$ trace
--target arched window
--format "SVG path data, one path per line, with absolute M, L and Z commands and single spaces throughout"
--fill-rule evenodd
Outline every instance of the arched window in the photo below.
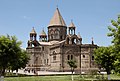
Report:
M 76 38 L 72 38 L 72 44 L 76 44 L 77 43 L 77 39 Z
M 57 54 L 55 53 L 57 52 L 53 51 L 53 55 Z
M 44 47 L 42 47 L 42 51 L 44 51 Z
M 67 58 L 69 60 L 73 60 L 73 55 L 68 55 Z
M 56 55 L 54 55 L 53 58 L 53 60 L 56 60 Z
M 83 55 L 83 58 L 85 58 L 85 55 Z
M 49 59 L 47 59 L 47 65 L 49 63 Z
M 73 55 L 71 55 L 71 60 L 73 60 Z
M 61 41 L 63 37 L 64 36 L 60 36 Z
M 50 31 L 50 39 L 54 39 L 54 32 L 52 28 Z
M 59 39 L 60 38 L 59 31 L 58 29 L 55 29 L 55 39 Z
M 70 55 L 69 56 L 68 54 L 67 59 L 70 60 Z
M 92 56 L 92 60 L 94 60 L 94 56 Z
M 55 62 L 56 58 L 56 53 L 57 52 L 53 51 L 53 59 Z
M 46 59 L 44 59 L 44 63 L 46 66 Z

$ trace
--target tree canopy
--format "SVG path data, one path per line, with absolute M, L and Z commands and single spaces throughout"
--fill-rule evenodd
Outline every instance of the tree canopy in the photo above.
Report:
M 110 32 L 108 34 L 109 37 L 112 37 L 113 40 L 112 41 L 113 46 L 114 50 L 113 48 L 114 53 L 116 56 L 116 60 L 114 61 L 114 65 L 115 69 L 114 69 L 116 73 L 120 73 L 120 15 L 118 15 L 118 17 L 116 21 L 115 20 L 111 20 L 111 24 L 113 25 L 108 27 L 108 28 Z
M 72 75 L 71 77 L 72 81 L 73 81 L 73 73 L 75 68 L 77 68 L 76 61 L 72 60 L 68 60 L 68 62 L 67 62 L 69 65 L 71 69 Z
M 96 49 L 95 48 L 94 55 L 96 63 L 102 67 L 103 69 L 104 67 L 106 71 L 109 75 L 111 72 L 111 70 L 115 70 L 113 71 L 119 74 L 120 74 L 120 15 L 118 15 L 118 19 L 115 21 L 116 20 L 111 20 L 111 26 L 108 26 L 109 31 L 110 31 L 107 35 L 110 37 L 112 37 L 112 42 L 111 40 L 112 45 L 107 47 L 100 47 Z
M 16 70 L 22 68 L 24 68 L 29 59 L 29 58 L 25 50 L 21 49 L 21 46 L 22 42 L 17 40 L 18 39 L 14 36 L 10 36 L 8 35 L 6 36 L 0 36 L 0 76 L 3 76 L 5 72 L 6 69 Z
M 72 60 L 69 60 L 68 63 L 71 69 L 72 74 L 73 73 L 75 68 L 77 68 L 76 61 Z
M 114 69 L 113 62 L 114 64 L 115 56 L 113 52 L 112 47 L 101 47 L 97 48 L 94 52 L 94 56 L 95 60 L 99 67 L 100 64 L 100 67 L 104 68 L 106 70 L 107 74 L 110 74 L 112 69 Z

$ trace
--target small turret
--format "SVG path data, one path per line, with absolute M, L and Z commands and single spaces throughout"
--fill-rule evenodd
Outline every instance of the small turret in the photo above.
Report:
M 34 26 L 32 30 L 30 33 L 30 41 L 29 39 L 27 45 L 28 43 L 28 47 L 32 47 L 33 42 L 37 40 L 36 39 L 37 34 L 34 28 Z
M 45 29 L 43 29 L 39 36 L 39 41 L 44 42 L 48 41 L 47 40 L 47 36 L 44 30 Z
M 75 35 L 75 28 L 76 28 L 73 22 L 71 21 L 70 25 L 68 26 L 69 28 L 69 35 Z
M 32 30 L 30 33 L 30 41 L 36 40 L 37 33 L 36 32 L 34 28 L 34 26 Z

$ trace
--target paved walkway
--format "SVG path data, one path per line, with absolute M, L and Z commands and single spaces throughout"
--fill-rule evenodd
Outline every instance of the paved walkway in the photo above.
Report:
M 42 71 L 38 71 L 35 73 L 34 73 L 30 71 L 30 72 L 22 70 L 18 70 L 19 75 L 20 74 L 33 75 L 46 75 L 59 74 L 71 74 L 71 72 L 52 72 Z M 13 72 L 16 73 L 16 71 Z

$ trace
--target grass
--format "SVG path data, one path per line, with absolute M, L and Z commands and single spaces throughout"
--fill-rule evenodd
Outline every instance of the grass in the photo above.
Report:
M 32 76 L 30 77 L 13 77 L 15 78 L 11 77 L 5 78 L 5 81 L 70 81 L 71 80 L 70 76 Z
M 3 80 L 6 81 L 71 81 L 71 75 L 60 75 L 62 76 L 58 75 L 53 75 L 55 76 L 33 76 L 19 77 L 7 77 Z M 82 76 L 78 75 L 74 75 L 74 81 L 78 81 L 85 80 L 89 81 L 94 80 L 98 80 L 102 78 L 98 78 L 102 76 L 97 75 L 93 76 L 87 75 L 80 75 Z M 114 80 L 120 80 L 120 76 L 115 75 L 111 75 L 111 79 Z M 108 78 L 107 77 L 107 75 L 104 75 L 105 78 L 104 79 Z

